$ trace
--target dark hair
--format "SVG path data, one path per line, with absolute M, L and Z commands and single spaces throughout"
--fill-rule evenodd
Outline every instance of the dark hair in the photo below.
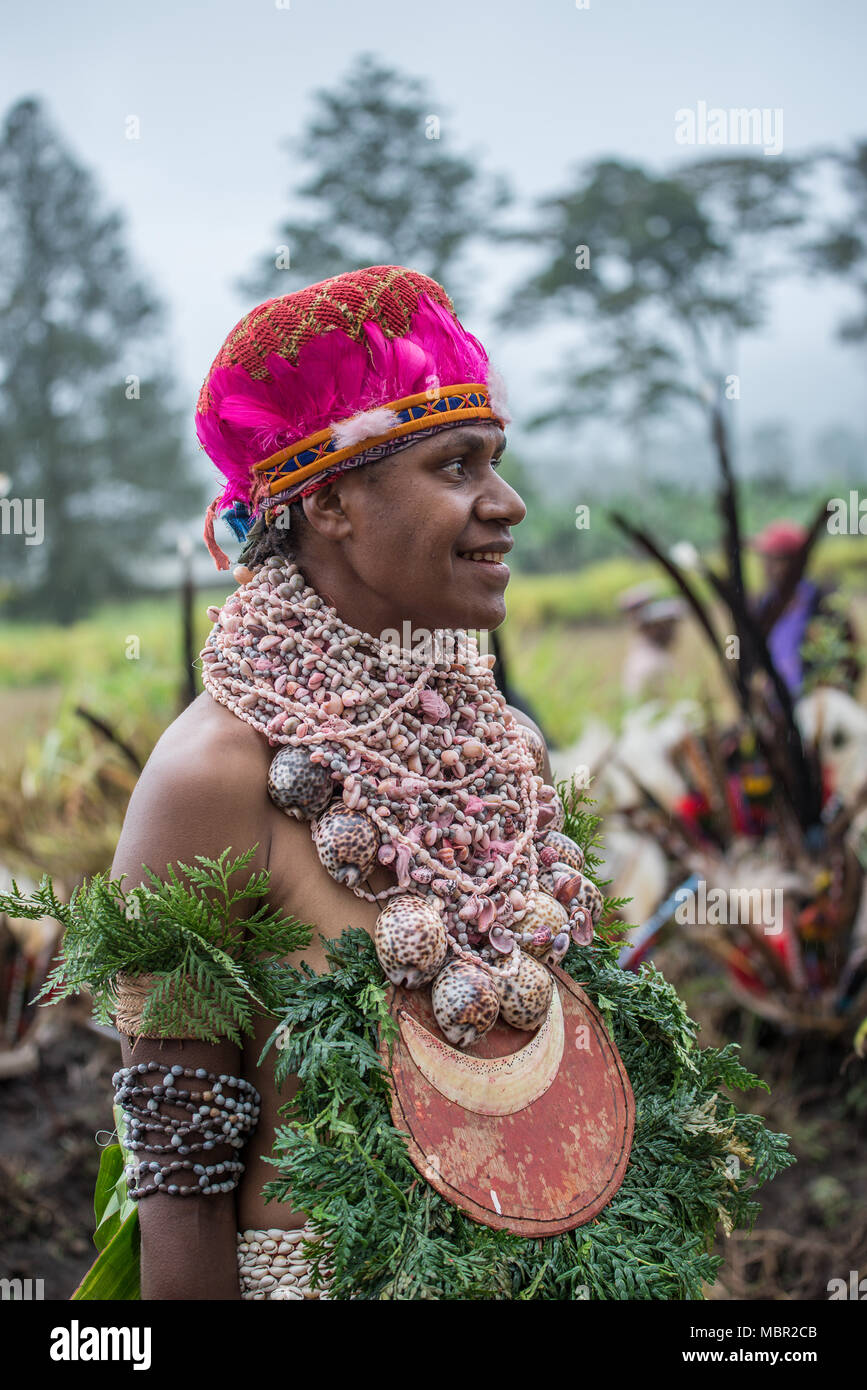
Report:
M 307 523 L 302 504 L 300 500 L 290 504 L 279 516 L 289 519 L 289 525 L 266 524 L 263 516 L 259 516 L 248 532 L 247 538 L 238 558 L 238 562 L 252 569 L 262 565 L 273 556 L 289 559 L 298 559 L 302 535 Z
M 288 525 L 266 524 L 260 515 L 249 531 L 238 561 L 252 569 L 263 564 L 273 555 L 298 561 L 308 524 L 301 499 L 296 499 L 280 514 L 285 520 L 288 515 Z M 366 486 L 373 484 L 400 461 L 400 449 L 391 454 L 366 463 L 360 473 Z

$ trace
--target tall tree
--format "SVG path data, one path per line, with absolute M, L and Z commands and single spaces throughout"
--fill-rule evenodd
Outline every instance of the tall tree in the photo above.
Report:
M 567 362 L 555 403 L 540 419 L 578 420 L 612 410 L 633 427 L 681 402 L 713 399 L 736 374 L 734 347 L 737 335 L 761 324 L 768 283 L 785 268 L 778 247 L 802 219 L 801 163 L 748 157 L 698 161 L 661 176 L 608 158 L 581 170 L 570 188 L 540 204 L 537 222 L 520 234 L 542 248 L 542 266 L 520 286 L 503 318 L 507 323 L 526 322 L 544 315 L 569 318 L 576 327 L 576 351 Z
M 5 476 L 0 562 L 7 611 L 71 622 L 99 599 L 129 587 L 128 559 L 152 554 L 167 523 L 201 505 L 203 488 L 194 478 L 194 454 L 182 443 L 190 429 L 181 424 L 165 359 L 160 305 L 134 270 L 124 244 L 122 218 L 105 207 L 93 179 L 64 146 L 37 101 L 26 98 L 9 110 L 0 139 L 0 400 L 0 468 Z M 41 540 L 33 523 L 41 500 L 44 521 Z
M 617 414 L 631 430 L 640 454 L 648 421 L 688 402 L 704 409 L 719 466 L 720 504 L 727 525 L 725 545 L 729 579 L 706 574 L 709 582 L 730 584 L 731 603 L 741 612 L 746 603 L 741 551 L 741 521 L 731 465 L 724 401 L 738 398 L 740 388 L 733 353 L 737 335 L 761 324 L 767 280 L 784 269 L 776 247 L 789 239 L 793 255 L 804 195 L 800 183 L 806 161 L 776 161 L 771 173 L 763 156 L 696 161 L 675 173 L 662 176 L 611 160 L 599 161 L 580 174 L 576 185 L 542 205 L 542 220 L 532 232 L 543 244 L 546 260 L 515 296 L 506 321 L 550 311 L 579 320 L 579 348 L 566 368 L 558 397 L 537 419 L 578 422 L 592 415 Z M 646 506 L 639 487 L 632 505 Z M 750 656 L 739 679 L 748 680 Z
M 310 174 L 292 190 L 292 206 L 301 205 L 278 230 L 279 247 L 242 286 L 245 293 L 271 297 L 365 264 L 402 263 L 445 282 L 451 292 L 463 286 L 462 263 L 470 244 L 493 234 L 497 215 L 510 200 L 505 181 L 482 174 L 478 158 L 457 154 L 451 150 L 443 110 L 422 82 L 386 67 L 370 54 L 361 55 L 333 88 L 318 91 L 315 110 L 301 138 L 286 146 L 294 158 L 310 167 Z

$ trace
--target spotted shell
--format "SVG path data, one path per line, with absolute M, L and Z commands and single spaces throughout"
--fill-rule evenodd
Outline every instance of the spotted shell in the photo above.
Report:
M 551 829 L 546 832 L 542 841 L 542 851 L 549 850 L 554 850 L 556 854 L 556 861 L 565 863 L 580 873 L 584 868 L 585 856 L 580 847 L 570 838 L 558 830 Z
M 324 811 L 336 787 L 327 766 L 312 763 L 306 748 L 286 747 L 280 749 L 271 762 L 268 779 L 268 792 L 274 803 L 290 816 L 298 820 L 310 819 Z
M 570 909 L 574 909 L 576 905 L 584 908 L 589 911 L 592 922 L 594 926 L 599 922 L 604 906 L 604 899 L 602 893 L 590 879 L 582 876 L 581 885 L 578 892 L 573 897 L 570 903 Z
M 372 820 L 364 812 L 349 810 L 339 803 L 326 812 L 318 822 L 314 835 L 314 840 L 320 860 L 328 872 L 336 881 L 350 887 L 367 877 L 375 861 L 380 842 L 379 834 Z
M 566 929 L 568 918 L 567 910 L 550 894 L 541 890 L 536 893 L 535 899 L 515 927 L 523 950 L 536 957 L 543 957 L 555 937 Z
M 377 918 L 374 934 L 377 955 L 384 972 L 392 983 L 414 989 L 430 982 L 440 970 L 447 953 L 447 935 L 442 917 L 434 907 L 419 896 L 407 894 L 393 897 Z
M 432 1003 L 437 1023 L 448 1042 L 458 1047 L 467 1047 L 486 1034 L 497 1019 L 500 1003 L 498 990 L 490 973 L 482 965 L 460 958 L 452 957 L 440 971 L 432 986 Z
M 500 1012 L 503 1019 L 514 1028 L 531 1031 L 537 1029 L 544 1019 L 551 1001 L 553 986 L 553 978 L 547 969 L 531 956 L 521 951 L 519 968 L 515 976 L 504 978 L 500 984 Z
M 550 831 L 557 832 L 561 831 L 565 820 L 565 814 L 563 804 L 559 796 L 555 793 L 548 801 L 540 795 L 539 799 L 537 825 L 540 831 Z

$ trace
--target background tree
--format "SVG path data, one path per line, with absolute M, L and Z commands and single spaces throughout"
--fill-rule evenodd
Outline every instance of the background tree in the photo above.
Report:
M 311 167 L 311 175 L 292 190 L 291 202 L 302 207 L 278 229 L 278 242 L 289 250 L 265 260 L 242 286 L 245 295 L 274 296 L 365 264 L 395 263 L 410 266 L 446 283 L 451 294 L 464 287 L 459 266 L 470 244 L 491 234 L 498 213 L 510 201 L 505 181 L 481 174 L 478 159 L 451 152 L 441 107 L 424 83 L 386 67 L 370 54 L 360 56 L 333 88 L 317 92 L 314 113 L 301 138 L 286 145 L 293 156 Z
M 37 101 L 26 98 L 9 110 L 0 139 L 0 412 L 0 465 L 9 499 L 44 499 L 44 541 L 30 546 L 7 525 L 0 541 L 0 574 L 4 581 L 4 606 L 15 613 L 72 622 L 98 600 L 131 587 L 128 560 L 154 553 L 165 525 L 203 504 L 203 486 L 194 480 L 192 459 L 181 441 L 190 434 L 173 405 L 162 340 L 159 304 L 133 269 L 124 244 L 121 215 L 105 209 L 92 177 L 63 146 Z
M 867 337 L 867 232 L 864 225 L 867 220 L 867 139 L 854 142 L 850 150 L 826 154 L 826 160 L 834 164 L 841 176 L 848 206 L 844 217 L 831 219 L 814 240 L 806 244 L 807 261 L 811 267 L 840 278 L 856 290 L 860 301 L 857 310 L 840 323 L 839 334 L 842 340 L 863 345 Z
M 793 491 L 796 472 L 796 452 L 791 429 L 784 421 L 771 420 L 759 423 L 751 431 L 747 446 L 748 474 L 781 497 Z
M 783 233 L 792 234 L 803 218 L 802 162 L 751 158 L 699 160 L 666 176 L 612 160 L 597 161 L 578 174 L 573 186 L 539 204 L 537 223 L 518 235 L 541 246 L 543 264 L 519 288 L 502 319 L 508 324 L 549 316 L 572 319 L 578 331 L 577 351 L 567 360 L 557 400 L 538 419 L 579 421 L 611 410 L 633 428 L 687 400 L 705 401 L 735 373 L 734 346 L 738 335 L 762 324 L 769 284 L 785 269 Z

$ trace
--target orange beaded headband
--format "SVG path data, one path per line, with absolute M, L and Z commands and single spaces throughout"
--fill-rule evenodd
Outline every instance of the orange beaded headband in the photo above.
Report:
M 434 426 L 464 420 L 501 420 L 490 404 L 489 389 L 485 384 L 473 383 L 444 387 L 412 395 L 318 431 L 257 463 L 252 471 L 264 476 L 268 494 L 272 496 L 342 462 L 358 453 L 362 438 L 366 450 L 402 436 Z M 367 433 L 373 416 L 387 427 L 373 434 Z

